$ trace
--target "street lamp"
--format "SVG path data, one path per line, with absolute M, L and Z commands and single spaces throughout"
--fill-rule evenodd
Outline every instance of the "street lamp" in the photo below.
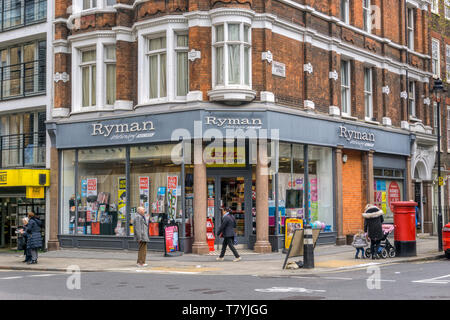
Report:
M 441 140 L 440 133 L 440 101 L 445 90 L 441 79 L 434 79 L 434 85 L 432 91 L 436 99 L 437 105 L 437 142 L 438 150 L 437 154 L 438 160 L 438 208 L 438 251 L 443 251 L 442 244 L 442 219 L 441 196 L 441 174 L 440 151 L 440 138 Z

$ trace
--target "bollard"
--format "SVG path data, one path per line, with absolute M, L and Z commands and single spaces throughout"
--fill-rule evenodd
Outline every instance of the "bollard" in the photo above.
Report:
M 304 265 L 303 268 L 314 268 L 314 247 L 312 229 L 310 224 L 306 224 L 304 228 L 304 262 L 303 260 Z

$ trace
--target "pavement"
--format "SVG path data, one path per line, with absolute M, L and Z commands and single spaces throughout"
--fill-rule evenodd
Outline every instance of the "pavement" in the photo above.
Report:
M 423 235 L 417 237 L 417 257 L 399 257 L 375 260 L 369 259 L 354 259 L 355 250 L 352 246 L 320 245 L 316 246 L 314 253 L 315 269 L 282 269 L 286 255 L 281 252 L 265 254 L 257 254 L 250 250 L 237 247 L 242 259 L 238 262 L 233 262 L 234 257 L 228 249 L 224 261 L 216 261 L 219 251 L 212 252 L 208 255 L 184 254 L 177 257 L 164 257 L 164 253 L 149 251 L 147 255 L 147 267 L 138 268 L 136 265 L 137 251 L 118 250 L 64 249 L 39 253 L 38 264 L 30 265 L 22 263 L 23 257 L 22 252 L 10 251 L 0 251 L 0 270 L 56 271 L 67 272 L 68 268 L 85 272 L 133 272 L 173 274 L 242 275 L 265 276 L 288 276 L 302 274 L 310 274 L 328 272 L 336 272 L 364 268 L 375 265 L 402 263 L 440 259 L 445 255 L 437 250 L 438 240 L 436 236 Z M 302 257 L 288 259 L 294 261 L 302 260 Z

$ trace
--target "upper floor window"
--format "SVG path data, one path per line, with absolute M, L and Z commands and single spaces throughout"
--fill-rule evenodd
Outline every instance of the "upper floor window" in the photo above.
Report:
M 188 46 L 189 48 L 188 39 L 188 35 L 176 34 L 176 45 L 175 49 L 176 53 L 176 96 L 180 97 L 182 96 L 186 96 L 189 90 L 189 83 L 188 78 L 189 80 L 188 65 Z
M 372 26 L 371 25 L 371 1 L 369 0 L 363 0 L 363 15 L 364 29 L 365 31 L 370 33 L 371 31 Z
M 450 82 L 450 45 L 446 45 L 446 76 L 447 82 Z
M 438 40 L 433 38 L 432 41 L 432 72 L 434 77 L 436 78 L 440 78 L 440 44 Z
M 342 115 L 350 116 L 351 114 L 351 97 L 350 74 L 350 62 L 348 61 L 342 60 L 341 63 L 341 109 Z
M 408 37 L 407 39 L 408 43 L 408 47 L 410 50 L 414 50 L 414 24 L 415 26 L 414 17 L 414 9 L 412 8 L 408 8 L 407 11 L 407 31 Z
M 84 51 L 81 52 L 81 61 L 80 65 L 82 78 L 82 106 L 85 107 L 96 106 L 96 49 Z
M 445 6 L 445 17 L 446 19 L 450 19 L 450 0 L 445 0 L 444 4 Z
M 431 0 L 431 12 L 437 14 L 439 14 L 439 0 Z
M 224 23 L 214 27 L 213 39 L 214 55 L 215 62 L 214 85 L 219 86 L 239 85 L 250 86 L 250 49 L 251 45 L 250 34 L 250 27 L 243 23 Z
M 415 117 L 416 117 L 416 108 L 415 83 L 414 81 L 410 81 L 408 87 L 408 94 L 409 104 L 410 116 Z
M 148 61 L 149 70 L 149 93 L 148 98 L 151 99 L 164 98 L 167 94 L 167 86 L 166 57 L 167 56 L 166 49 L 166 37 L 157 37 L 159 38 L 148 39 L 147 57 Z
M 0 89 L 0 99 L 26 96 L 45 93 L 46 89 L 46 41 L 34 41 L 29 43 L 11 46 L 0 50 L 0 78 L 1 82 Z
M 348 24 L 349 22 L 349 0 L 341 0 L 340 3 L 340 17 L 343 22 Z
M 92 8 L 96 8 L 97 6 L 97 0 L 83 0 L 83 10 L 91 9 Z
M 114 45 L 105 46 L 104 53 L 105 55 L 104 62 L 106 66 L 106 104 L 109 105 L 114 105 L 116 98 L 116 49 Z
M 365 114 L 366 120 L 372 120 L 373 116 L 373 95 L 372 74 L 372 69 L 370 68 L 365 68 L 364 71 L 364 88 L 365 110 Z
M 47 0 L 5 0 L 2 2 L 0 2 L 0 23 L 2 30 L 8 29 L 21 26 L 27 25 L 42 20 L 46 20 L 47 6 Z

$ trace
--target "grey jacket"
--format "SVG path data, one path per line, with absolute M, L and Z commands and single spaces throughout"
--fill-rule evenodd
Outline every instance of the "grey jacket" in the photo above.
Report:
M 357 235 L 359 234 L 355 234 L 353 239 L 352 246 L 356 248 L 363 248 L 368 246 L 368 244 L 365 235 L 359 236 Z
M 134 239 L 138 241 L 149 242 L 148 225 L 146 221 L 145 217 L 137 213 L 134 222 Z

